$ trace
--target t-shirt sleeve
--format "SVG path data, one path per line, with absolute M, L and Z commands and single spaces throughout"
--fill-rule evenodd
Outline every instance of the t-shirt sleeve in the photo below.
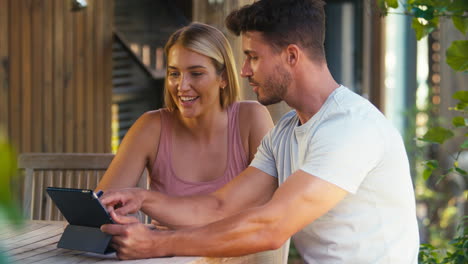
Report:
M 272 176 L 277 178 L 278 174 L 272 148 L 272 135 L 274 129 L 268 133 L 264 137 L 261 142 L 258 148 L 254 158 L 251 163 L 250 166 L 254 167 Z
M 383 139 L 375 126 L 365 120 L 348 119 L 345 114 L 343 117 L 325 123 L 318 129 L 314 135 L 309 138 L 308 149 L 305 154 L 304 162 L 300 169 L 314 176 L 336 185 L 341 188 L 351 193 L 355 193 L 366 176 L 377 164 L 380 161 L 383 154 Z

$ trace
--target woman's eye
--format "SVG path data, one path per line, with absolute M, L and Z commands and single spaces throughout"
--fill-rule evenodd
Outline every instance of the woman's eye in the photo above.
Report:
M 204 73 L 200 72 L 191 72 L 191 75 L 195 77 L 200 76 Z
M 168 75 L 170 77 L 178 77 L 180 74 L 177 72 L 169 72 Z

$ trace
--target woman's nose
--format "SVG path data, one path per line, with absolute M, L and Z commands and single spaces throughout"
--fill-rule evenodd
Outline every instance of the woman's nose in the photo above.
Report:
M 178 90 L 180 91 L 184 91 L 190 89 L 190 81 L 187 77 L 183 76 L 181 76 L 180 81 L 178 86 Z

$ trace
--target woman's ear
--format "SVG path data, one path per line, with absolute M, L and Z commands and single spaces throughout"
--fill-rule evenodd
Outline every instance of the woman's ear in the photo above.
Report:
M 226 70 L 223 70 L 222 74 L 221 72 L 221 79 L 220 88 L 223 89 L 227 86 L 228 82 L 227 79 L 227 75 Z
M 227 86 L 227 81 L 223 79 L 220 84 L 220 88 L 223 89 L 225 89 Z

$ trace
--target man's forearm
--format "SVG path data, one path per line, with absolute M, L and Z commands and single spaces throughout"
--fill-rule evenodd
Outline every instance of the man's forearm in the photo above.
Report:
M 266 213 L 264 208 L 255 207 L 243 212 L 202 227 L 179 230 L 170 232 L 163 235 L 165 242 L 161 244 L 168 246 L 162 250 L 170 255 L 198 255 L 214 257 L 231 257 L 244 255 L 278 248 L 288 239 L 288 234 L 284 234 L 283 230 L 280 230 L 279 225 L 280 219 L 272 214 Z
M 213 195 L 205 195 L 181 197 L 174 197 L 168 196 L 159 192 L 144 190 L 144 198 L 141 210 L 149 216 L 164 225 L 175 229 L 203 225 L 219 220 L 226 216 L 222 205 L 222 201 Z

